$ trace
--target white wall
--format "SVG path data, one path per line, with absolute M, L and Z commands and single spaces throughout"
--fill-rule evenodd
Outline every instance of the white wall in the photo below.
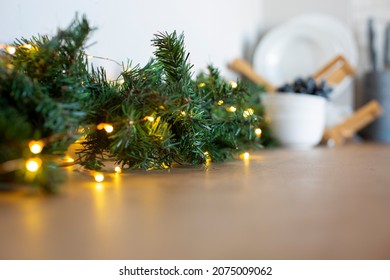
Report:
M 69 0 L 65 1 L 53 0 L 11 0 L 2 2 L 0 9 L 0 42 L 10 43 L 15 39 L 23 36 L 28 38 L 38 33 L 43 34 L 53 34 L 58 27 L 66 27 L 74 17 L 76 12 L 80 14 L 86 14 L 91 23 L 98 28 L 91 38 L 91 42 L 98 42 L 89 49 L 90 54 L 111 58 L 120 61 L 132 60 L 134 64 L 145 64 L 152 55 L 153 49 L 150 45 L 150 41 L 155 33 L 159 31 L 184 31 L 186 40 L 187 51 L 191 52 L 191 61 L 194 65 L 195 70 L 204 69 L 209 62 L 220 68 L 225 76 L 236 77 L 226 67 L 227 63 L 234 58 L 242 55 L 244 42 L 252 40 L 256 35 L 256 31 L 260 23 L 262 12 L 262 0 L 198 0 L 194 1 L 166 0 L 162 1 L 154 0 L 137 1 L 133 0 L 113 0 L 109 1 L 97 0 Z M 97 60 L 95 63 L 102 64 L 108 69 L 112 76 L 119 70 L 115 64 Z

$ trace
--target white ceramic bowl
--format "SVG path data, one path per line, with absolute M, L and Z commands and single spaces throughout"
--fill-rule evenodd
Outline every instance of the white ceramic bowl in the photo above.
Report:
M 262 94 L 261 98 L 265 108 L 266 117 L 270 119 L 270 126 L 273 134 L 280 142 L 283 146 L 291 148 L 310 148 L 315 146 L 320 143 L 325 128 L 326 118 L 326 98 L 304 94 L 284 93 Z

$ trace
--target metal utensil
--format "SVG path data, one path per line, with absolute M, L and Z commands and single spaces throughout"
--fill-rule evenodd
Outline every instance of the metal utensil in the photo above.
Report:
M 384 64 L 386 69 L 390 69 L 390 23 L 388 23 L 386 28 L 385 35 L 385 40 L 384 57 Z
M 377 55 L 375 47 L 375 39 L 374 22 L 372 18 L 369 18 L 368 21 L 368 32 L 369 50 L 370 59 L 372 70 L 372 71 L 376 71 L 377 69 L 377 63 L 376 59 Z

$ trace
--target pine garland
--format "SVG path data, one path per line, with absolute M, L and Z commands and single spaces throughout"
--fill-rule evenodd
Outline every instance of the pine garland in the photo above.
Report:
M 102 170 L 105 161 L 113 161 L 125 168 L 159 169 L 171 167 L 176 164 L 204 165 L 210 161 L 222 161 L 242 151 L 272 145 L 267 124 L 263 119 L 262 107 L 258 97 L 259 87 L 254 89 L 239 81 L 229 83 L 223 79 L 216 68 L 209 66 L 207 71 L 194 78 L 188 54 L 184 48 L 184 34 L 170 33 L 157 33 L 151 43 L 155 48 L 154 57 L 144 66 L 130 64 L 124 68 L 117 81 L 109 81 L 103 68 L 90 68 L 84 52 L 86 40 L 92 30 L 86 19 L 74 21 L 68 29 L 61 31 L 54 37 L 40 36 L 30 40 L 22 39 L 16 41 L 16 52 L 12 54 L 3 53 L 0 58 L 0 128 L 4 133 L 0 140 L 0 164 L 21 158 L 27 158 L 31 156 L 27 143 L 33 139 L 46 139 L 45 148 L 40 156 L 43 160 L 42 176 L 35 176 L 33 181 L 49 190 L 54 185 L 53 176 L 47 176 L 49 169 L 51 173 L 59 171 L 47 157 L 63 153 L 70 144 L 80 137 L 83 148 L 78 153 L 77 163 L 91 170 Z M 2 173 L 0 167 L 0 181 L 7 179 L 15 180 L 15 174 L 20 172 L 22 181 L 26 181 L 25 171 Z M 105 125 L 111 126 L 113 131 L 104 130 Z M 261 129 L 262 137 L 254 132 Z
M 37 175 L 32 176 L 23 168 L 7 173 L 0 168 L 0 181 L 16 180 L 27 181 L 45 188 L 51 190 L 60 176 L 50 155 L 62 154 L 76 138 L 75 132 L 85 117 L 84 106 L 84 100 L 89 97 L 83 83 L 88 77 L 87 64 L 83 53 L 83 49 L 91 29 L 86 19 L 75 20 L 68 29 L 61 31 L 54 37 L 42 36 L 34 37 L 30 40 L 24 39 L 16 40 L 13 55 L 3 51 L 0 57 L 0 130 L 2 131 L 0 139 L 0 163 L 21 158 L 28 158 L 33 156 L 28 148 L 28 141 L 35 139 L 44 139 L 46 143 L 42 155 L 39 159 L 43 163 Z M 56 139 L 51 139 L 54 135 Z

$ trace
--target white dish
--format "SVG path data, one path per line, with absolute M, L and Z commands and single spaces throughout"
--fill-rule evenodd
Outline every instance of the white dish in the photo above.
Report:
M 301 26 L 305 26 L 309 25 L 316 28 L 321 32 L 325 33 L 333 40 L 340 44 L 341 49 L 340 53 L 344 55 L 352 66 L 355 68 L 358 66 L 358 48 L 356 40 L 352 30 L 345 24 L 339 20 L 329 15 L 323 14 L 314 13 L 312 14 L 308 14 L 302 15 L 294 18 L 289 22 L 292 24 L 296 24 Z
M 331 59 L 340 54 L 344 55 L 356 68 L 357 62 L 357 48 L 351 32 L 347 27 L 337 20 L 329 16 L 313 15 L 298 17 L 269 31 L 260 42 L 254 55 L 253 65 L 255 70 L 266 79 L 277 86 L 290 82 L 300 76 L 304 77 L 311 75 Z
M 273 136 L 277 138 L 282 145 L 289 148 L 310 148 L 315 146 L 320 143 L 325 128 L 326 102 L 325 98 L 321 97 L 304 94 L 284 93 L 275 93 L 273 94 L 263 94 L 261 97 L 263 105 L 264 103 L 266 116 L 270 119 L 270 125 Z

